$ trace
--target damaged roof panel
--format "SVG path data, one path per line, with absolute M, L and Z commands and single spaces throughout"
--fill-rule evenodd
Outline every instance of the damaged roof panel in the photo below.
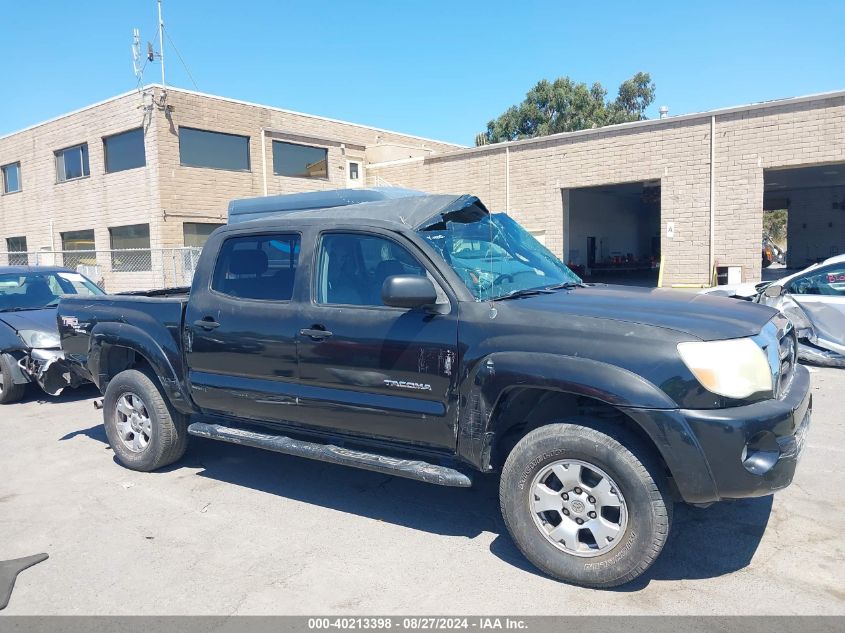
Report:
M 476 196 L 450 194 L 442 195 L 428 194 L 414 190 L 391 188 L 372 189 L 348 189 L 264 197 L 231 201 L 229 208 L 229 225 L 250 221 L 257 223 L 284 220 L 328 220 L 336 222 L 347 220 L 366 220 L 398 225 L 404 228 L 417 229 L 433 221 L 438 221 L 442 215 L 454 213 L 471 206 L 477 206 L 484 214 L 488 211 Z

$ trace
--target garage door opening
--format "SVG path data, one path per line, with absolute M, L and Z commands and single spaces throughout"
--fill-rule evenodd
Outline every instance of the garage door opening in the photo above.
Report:
M 656 287 L 658 276 L 660 253 L 661 187 L 659 181 L 645 181 L 583 188 L 575 188 L 564 191 L 564 200 L 568 200 L 565 213 L 565 259 L 572 269 L 587 281 Z
M 845 163 L 840 163 L 797 168 L 764 170 L 764 240 L 767 236 L 777 243 L 777 236 L 765 234 L 777 230 L 777 225 L 781 223 L 780 215 L 784 216 L 785 225 L 781 242 L 785 252 L 785 266 L 790 269 L 801 269 L 811 264 L 845 252 Z M 776 262 L 766 270 L 779 268 Z

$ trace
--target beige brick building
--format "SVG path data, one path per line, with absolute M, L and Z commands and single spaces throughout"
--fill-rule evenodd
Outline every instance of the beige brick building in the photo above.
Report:
M 570 264 L 623 271 L 629 254 L 640 264 L 662 253 L 665 264 L 664 284 L 680 283 L 705 284 L 711 279 L 711 264 L 740 266 L 743 280 L 759 280 L 761 271 L 761 243 L 764 209 L 788 208 L 788 266 L 803 267 L 810 261 L 845 252 L 845 91 L 601 128 L 368 165 L 368 173 L 396 185 L 436 192 L 463 191 L 477 194 L 492 208 L 509 212 Z
M 587 273 L 638 274 L 664 260 L 664 285 L 677 283 L 708 284 L 714 265 L 740 267 L 743 280 L 758 280 L 764 209 L 788 208 L 788 261 L 792 267 L 845 250 L 845 92 L 797 98 L 475 148 L 468 148 L 353 124 L 177 89 L 152 86 L 142 93 L 129 93 L 1 138 L 0 264 L 22 260 L 22 252 L 53 251 L 58 263 L 95 265 L 110 290 L 176 283 L 190 267 L 178 249 L 201 245 L 210 228 L 225 221 L 226 205 L 233 198 L 352 186 L 393 185 L 429 191 L 478 194 L 492 210 L 509 212 L 559 255 Z M 138 255 L 134 248 L 152 249 L 152 255 Z M 83 249 L 81 254 L 58 252 Z
M 454 150 L 459 146 L 350 123 L 171 88 L 150 86 L 143 92 L 128 93 L 0 138 L 0 265 L 27 262 L 93 266 L 111 292 L 181 282 L 190 271 L 191 255 L 175 249 L 201 245 L 210 230 L 226 220 L 227 203 L 234 198 L 364 185 L 367 159 L 382 161 Z M 152 249 L 113 254 L 112 249 Z

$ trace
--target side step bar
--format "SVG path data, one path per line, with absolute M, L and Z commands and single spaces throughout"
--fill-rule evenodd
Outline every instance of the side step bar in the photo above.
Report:
M 196 422 L 189 425 L 187 432 L 191 435 L 283 453 L 413 479 L 444 486 L 459 487 L 472 487 L 472 479 L 467 475 L 452 468 L 416 460 L 403 459 L 349 449 L 328 444 L 322 444 L 299 440 L 280 435 L 270 434 L 213 424 Z

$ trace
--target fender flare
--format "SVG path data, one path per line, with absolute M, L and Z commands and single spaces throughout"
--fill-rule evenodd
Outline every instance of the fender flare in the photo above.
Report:
M 122 347 L 134 351 L 149 363 L 170 402 L 179 412 L 187 414 L 193 413 L 192 402 L 180 377 L 182 366 L 181 357 L 172 358 L 173 354 L 169 354 L 152 336 L 137 326 L 114 322 L 98 323 L 91 332 L 90 337 L 88 361 L 88 369 L 94 382 L 104 392 L 111 374 L 104 357 L 110 347 Z M 179 369 L 174 368 L 174 363 L 178 363 Z
M 613 406 L 632 420 L 652 442 L 673 474 L 678 469 L 699 471 L 709 480 L 709 467 L 694 435 L 678 411 L 678 405 L 654 384 L 626 369 L 590 359 L 552 354 L 503 352 L 490 354 L 477 362 L 464 381 L 461 400 L 462 406 L 458 428 L 458 452 L 462 459 L 488 473 L 491 469 L 491 451 L 502 430 L 497 428 L 495 414 L 503 396 L 513 388 L 529 387 L 591 398 Z M 707 490 L 710 484 L 702 479 L 696 486 Z

